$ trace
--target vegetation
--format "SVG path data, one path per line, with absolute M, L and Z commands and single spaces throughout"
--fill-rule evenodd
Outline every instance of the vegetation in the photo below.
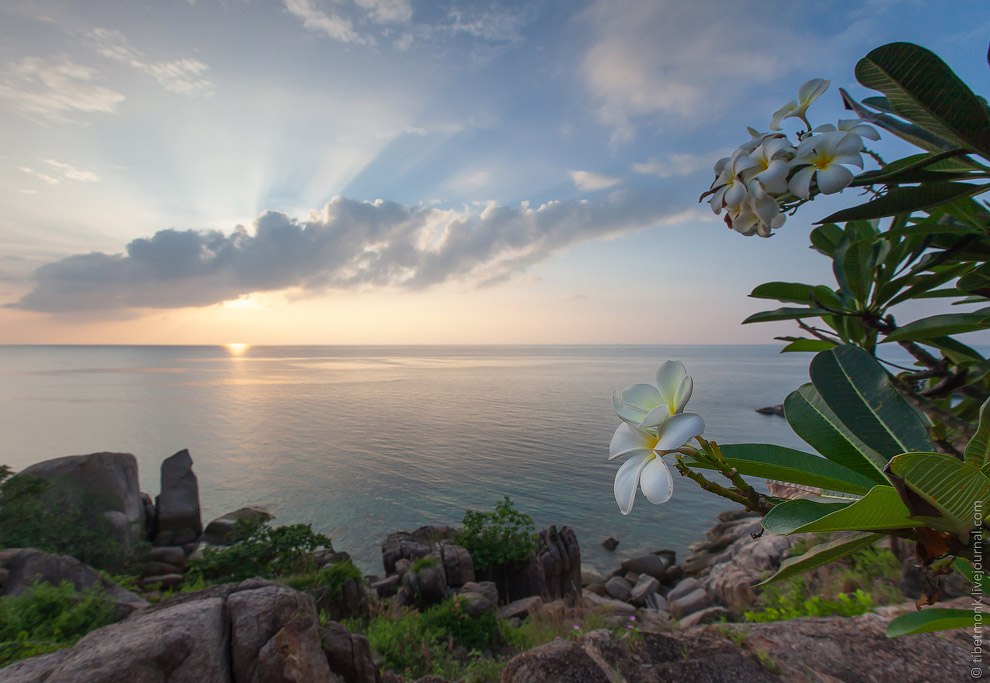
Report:
M 240 520 L 235 527 L 234 544 L 224 547 L 208 547 L 204 549 L 202 558 L 191 562 L 186 576 L 192 581 L 202 580 L 208 583 L 238 581 L 253 577 L 276 579 L 295 575 L 314 574 L 318 568 L 311 554 L 318 549 L 332 550 L 331 539 L 321 534 L 314 533 L 309 524 L 298 524 L 276 527 L 271 526 L 267 521 L 252 523 Z
M 88 632 L 117 620 L 116 606 L 94 588 L 78 594 L 70 582 L 63 582 L 58 586 L 46 583 L 36 584 L 18 596 L 0 596 L 0 668 L 17 660 L 42 654 L 70 646 Z
M 51 489 L 50 483 L 42 479 L 28 476 L 13 476 L 13 471 L 8 466 L 0 466 L 0 548 L 36 548 L 47 552 L 70 555 L 93 567 L 119 573 L 127 573 L 133 571 L 147 551 L 147 545 L 137 542 L 128 550 L 114 538 L 110 524 L 100 514 L 87 514 L 87 507 L 93 507 L 93 501 L 70 501 L 55 507 L 45 493 Z
M 467 549 L 471 554 L 476 569 L 481 571 L 502 565 L 527 561 L 536 550 L 536 538 L 532 517 L 516 510 L 508 496 L 506 496 L 496 504 L 494 511 L 488 512 L 468 510 L 463 517 L 463 526 L 456 538 L 456 542 Z

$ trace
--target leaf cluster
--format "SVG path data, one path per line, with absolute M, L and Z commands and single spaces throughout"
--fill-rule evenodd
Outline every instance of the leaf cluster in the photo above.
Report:
M 509 497 L 505 496 L 501 501 L 497 502 L 494 511 L 466 511 L 462 521 L 462 528 L 456 536 L 455 541 L 470 552 L 476 569 L 482 570 L 503 565 L 524 562 L 531 558 L 536 549 L 536 537 L 532 517 L 515 509 Z

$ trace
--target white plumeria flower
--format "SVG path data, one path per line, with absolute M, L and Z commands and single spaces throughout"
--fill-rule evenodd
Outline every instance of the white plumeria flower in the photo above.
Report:
M 632 510 L 638 484 L 649 501 L 655 504 L 665 503 L 672 496 L 673 484 L 671 472 L 660 456 L 664 453 L 684 446 L 689 440 L 702 434 L 705 426 L 702 417 L 692 413 L 680 413 L 670 417 L 656 431 L 639 429 L 624 422 L 616 429 L 610 444 L 609 460 L 624 456 L 632 456 L 616 472 L 613 489 L 615 499 L 622 514 L 627 516 Z
M 613 394 L 613 405 L 618 416 L 625 422 L 640 428 L 656 428 L 673 415 L 682 413 L 693 392 L 693 380 L 687 372 L 683 363 L 679 361 L 665 361 L 656 373 L 657 385 L 637 384 Z
M 738 149 L 732 156 L 721 159 L 715 165 L 716 178 L 711 187 L 714 192 L 709 202 L 715 214 L 719 214 L 724 207 L 733 208 L 738 206 L 745 200 L 747 188 L 741 177 L 742 172 L 754 166 L 755 162 L 742 149 Z
M 863 161 L 859 152 L 863 149 L 862 139 L 856 133 L 841 131 L 830 131 L 812 136 L 801 143 L 797 149 L 797 155 L 791 163 L 792 168 L 800 168 L 789 180 L 788 189 L 792 194 L 805 199 L 811 198 L 810 184 L 813 176 L 821 193 L 832 194 L 841 191 L 853 181 L 853 174 L 842 165 L 851 165 L 863 169 Z
M 830 81 L 822 79 L 812 79 L 803 84 L 799 89 L 798 100 L 790 102 L 773 114 L 769 128 L 774 131 L 780 130 L 780 123 L 787 118 L 796 117 L 807 123 L 805 115 L 810 104 L 828 89 Z
M 871 140 L 876 141 L 880 139 L 880 134 L 874 127 L 869 125 L 858 119 L 850 120 L 838 120 L 838 127 L 831 124 L 824 124 L 817 127 L 812 131 L 815 133 L 832 132 L 839 131 L 854 133 L 862 138 L 867 138 Z
M 728 212 L 725 221 L 729 227 L 746 236 L 758 235 L 762 237 L 771 237 L 773 229 L 781 227 L 786 220 L 786 215 L 782 213 L 775 197 L 769 195 L 755 179 L 749 185 L 750 190 L 745 202 L 735 209 Z
M 748 156 L 755 164 L 743 172 L 742 177 L 749 185 L 754 180 L 758 181 L 764 190 L 770 194 L 782 194 L 787 192 L 787 176 L 790 170 L 789 161 L 795 156 L 796 151 L 783 136 L 766 137 Z

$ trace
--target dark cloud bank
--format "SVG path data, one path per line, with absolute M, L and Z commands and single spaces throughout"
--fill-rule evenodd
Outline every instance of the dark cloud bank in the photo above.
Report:
M 10 307 L 61 315 L 84 313 L 118 314 L 128 309 L 205 306 L 251 293 L 296 288 L 311 292 L 381 285 L 414 291 L 454 279 L 481 286 L 502 282 L 554 253 L 575 244 L 662 223 L 675 214 L 668 207 L 684 205 L 669 201 L 658 192 L 642 193 L 618 191 L 598 201 L 574 200 L 547 203 L 537 208 L 488 205 L 468 211 L 451 211 L 379 201 L 372 203 L 337 197 L 309 220 L 299 221 L 277 212 L 267 212 L 256 220 L 254 235 L 239 226 L 233 233 L 167 229 L 129 243 L 124 254 L 93 253 L 76 255 L 42 266 L 34 273 L 34 288 Z

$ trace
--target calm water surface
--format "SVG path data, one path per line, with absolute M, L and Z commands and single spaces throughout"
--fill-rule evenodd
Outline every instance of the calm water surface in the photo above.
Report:
M 683 553 L 728 505 L 675 474 L 675 497 L 663 506 L 651 506 L 640 493 L 631 516 L 621 516 L 612 497 L 612 480 L 619 463 L 606 462 L 609 439 L 618 423 L 611 406 L 612 391 L 637 382 L 651 382 L 660 361 L 682 359 L 696 382 L 689 409 L 705 416 L 708 437 L 723 442 L 770 441 L 793 447 L 803 446 L 781 418 L 761 416 L 754 409 L 778 402 L 807 379 L 808 354 L 778 354 L 779 346 L 765 346 L 273 347 L 0 347 L 0 463 L 19 469 L 43 459 L 99 451 L 132 452 L 139 461 L 142 490 L 157 494 L 160 461 L 185 447 L 194 457 L 205 521 L 246 504 L 266 507 L 283 523 L 309 522 L 368 571 L 382 571 L 378 544 L 389 531 L 427 524 L 457 524 L 466 508 L 489 509 L 505 494 L 540 524 L 572 525 L 578 533 L 584 560 L 605 569 L 617 561 L 599 545 L 610 534 L 620 539 L 619 557 L 665 546 Z

